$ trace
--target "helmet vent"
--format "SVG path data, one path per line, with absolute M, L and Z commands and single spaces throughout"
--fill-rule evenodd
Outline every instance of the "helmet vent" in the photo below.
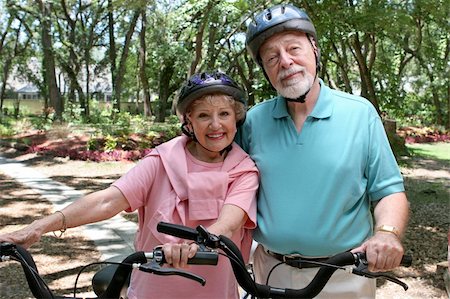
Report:
M 272 14 L 269 10 L 266 15 L 266 18 L 269 22 L 272 18 Z

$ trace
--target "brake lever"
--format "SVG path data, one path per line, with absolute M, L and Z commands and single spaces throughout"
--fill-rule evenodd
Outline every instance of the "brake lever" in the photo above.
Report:
M 152 273 L 156 275 L 176 275 L 184 277 L 198 282 L 203 286 L 206 284 L 206 280 L 200 276 L 197 275 L 186 271 L 173 268 L 162 267 L 159 263 L 155 261 L 151 261 L 151 262 L 143 264 L 139 266 L 139 270 L 144 271 L 142 272 Z
M 405 291 L 408 289 L 408 285 L 395 277 L 394 277 L 386 272 L 372 272 L 368 270 L 368 263 L 366 259 L 360 259 L 360 263 L 356 266 L 358 267 L 352 269 L 352 273 L 357 275 L 362 276 L 369 278 L 383 278 L 387 280 L 402 286 Z

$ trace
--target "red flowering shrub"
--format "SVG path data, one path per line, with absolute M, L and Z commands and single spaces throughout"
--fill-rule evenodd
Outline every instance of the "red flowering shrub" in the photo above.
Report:
M 404 127 L 398 130 L 397 134 L 403 138 L 404 138 L 406 143 L 421 143 L 442 142 L 450 142 L 450 132 L 433 128 L 423 127 L 424 128 L 412 127 Z

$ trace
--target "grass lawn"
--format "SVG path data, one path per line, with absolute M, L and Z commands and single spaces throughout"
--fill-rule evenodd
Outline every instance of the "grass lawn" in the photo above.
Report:
M 406 145 L 410 154 L 410 157 L 400 162 L 405 180 L 405 186 L 410 202 L 422 203 L 447 204 L 447 208 L 450 197 L 449 179 L 450 169 L 450 143 L 442 142 L 438 143 L 418 143 Z
M 408 144 L 406 145 L 408 149 L 413 155 L 417 155 L 422 157 L 442 160 L 450 162 L 450 143 L 446 142 L 440 142 L 436 143 L 420 143 Z

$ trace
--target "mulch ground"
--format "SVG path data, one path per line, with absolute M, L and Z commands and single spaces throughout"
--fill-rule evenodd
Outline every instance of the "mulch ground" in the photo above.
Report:
M 30 248 L 30 252 L 33 256 L 38 266 L 41 275 L 51 289 L 59 295 L 71 295 L 76 277 L 82 266 L 99 260 L 100 255 L 95 249 L 94 244 L 85 237 L 81 229 L 69 229 L 60 240 L 52 234 L 45 234 L 39 243 Z M 30 223 L 34 220 L 53 212 L 52 204 L 30 189 L 23 186 L 5 175 L 0 174 L 0 183 L 2 190 L 0 197 L 0 233 L 10 232 L 22 228 L 24 223 Z M 28 288 L 20 265 L 16 262 L 0 263 L 0 299 L 33 298 Z M 92 267 L 80 277 L 78 285 L 78 294 L 86 294 L 91 291 L 90 280 L 98 267 Z

